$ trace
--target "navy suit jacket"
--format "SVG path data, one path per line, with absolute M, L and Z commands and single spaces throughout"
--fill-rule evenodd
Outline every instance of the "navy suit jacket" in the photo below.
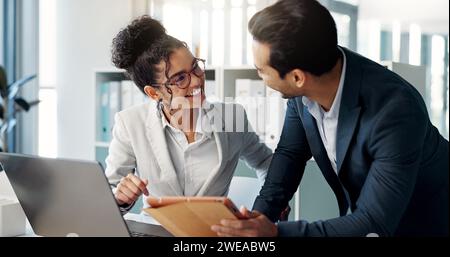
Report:
M 309 223 L 306 221 L 278 222 L 278 231 L 280 236 L 365 236 L 370 233 L 376 233 L 381 236 L 392 235 L 448 235 L 449 183 L 449 174 L 448 143 L 430 122 L 426 106 L 419 92 L 406 81 L 386 68 L 344 48 L 347 60 L 347 66 L 338 122 L 336 146 L 337 164 L 337 174 L 332 168 L 317 128 L 316 122 L 302 102 L 302 97 L 293 98 L 288 101 L 284 127 L 264 185 L 252 208 L 265 214 L 274 222 L 278 217 L 299 186 L 307 161 L 313 156 L 323 175 L 335 194 L 340 210 L 340 217 L 328 220 Z M 350 201 L 346 200 L 343 187 L 348 191 Z M 349 207 L 352 214 L 347 214 Z

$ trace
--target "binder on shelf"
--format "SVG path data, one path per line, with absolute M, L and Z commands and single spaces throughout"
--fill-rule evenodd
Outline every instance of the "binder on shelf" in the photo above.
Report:
M 127 109 L 128 108 L 142 103 L 147 99 L 146 95 L 142 92 L 140 90 L 133 81 L 129 80 L 125 80 L 121 81 L 121 86 L 122 94 L 121 92 L 122 103 L 121 110 Z
M 266 91 L 267 98 L 266 96 L 266 133 L 265 142 L 267 146 L 274 151 L 279 141 L 284 123 L 286 108 L 287 100 L 282 98 L 282 94 L 268 87 L 267 86 Z
M 207 101 L 212 103 L 216 102 L 220 102 L 220 100 L 218 96 L 218 92 L 216 92 L 216 82 L 212 80 L 205 80 L 205 94 Z
M 109 129 L 108 134 L 109 132 L 109 138 L 108 143 L 112 138 L 112 131 L 114 124 L 115 119 L 114 121 L 115 114 L 121 110 L 121 82 L 119 81 L 110 81 L 109 84 L 110 99 L 109 104 L 109 112 L 110 116 L 109 121 Z
M 99 116 L 100 118 L 100 131 L 99 140 L 103 142 L 106 142 L 110 140 L 111 136 L 109 129 L 110 119 L 110 106 L 109 85 L 106 81 L 106 83 L 102 83 L 100 86 L 100 106 L 99 110 L 100 114 Z
M 105 82 L 100 85 L 100 94 L 99 101 L 100 99 L 99 113 L 100 120 L 99 129 L 100 128 L 98 141 L 102 142 L 109 142 L 112 138 L 112 129 L 114 125 L 114 118 L 115 114 L 121 110 L 121 94 L 122 94 L 120 81 L 108 81 L 110 82 Z
M 132 92 L 132 103 L 133 105 L 137 105 L 142 103 L 146 101 L 147 100 L 147 96 L 133 83 L 133 86 L 131 90 Z
M 122 110 L 126 109 L 132 106 L 133 106 L 133 91 L 132 91 L 135 86 L 133 82 L 128 80 L 123 80 L 125 81 L 121 81 L 121 90 Z
M 265 96 L 265 86 L 262 80 L 240 79 L 236 79 L 235 86 L 235 99 L 236 103 L 241 104 L 245 108 L 249 122 L 254 132 L 256 132 L 260 137 L 262 141 L 265 139 L 265 114 L 266 110 L 265 105 L 266 105 Z

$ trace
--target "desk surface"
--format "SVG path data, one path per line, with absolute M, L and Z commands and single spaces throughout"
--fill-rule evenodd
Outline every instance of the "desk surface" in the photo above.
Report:
M 149 224 L 160 225 L 157 221 L 150 216 L 146 214 L 140 214 L 128 213 L 124 215 L 124 219 L 128 220 L 132 220 L 135 221 Z M 39 237 L 39 236 L 35 234 L 28 220 L 28 218 L 26 222 L 25 234 L 17 236 L 20 237 Z

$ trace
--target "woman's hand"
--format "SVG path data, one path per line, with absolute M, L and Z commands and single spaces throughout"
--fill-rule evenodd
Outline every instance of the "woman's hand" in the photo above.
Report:
M 132 204 L 143 194 L 148 197 L 149 193 L 146 187 L 148 184 L 148 180 L 144 179 L 142 180 L 136 176 L 130 173 L 125 177 L 122 178 L 120 182 L 117 186 L 117 189 L 115 193 L 115 197 L 118 204 L 121 205 L 128 204 L 128 205 Z

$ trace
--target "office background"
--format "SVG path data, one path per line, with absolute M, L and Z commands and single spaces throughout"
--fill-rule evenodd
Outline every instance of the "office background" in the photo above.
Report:
M 8 149 L 15 152 L 53 157 L 98 160 L 107 148 L 107 139 L 103 142 L 98 130 L 101 125 L 101 99 L 101 87 L 106 83 L 123 80 L 122 73 L 112 68 L 110 58 L 111 40 L 118 31 L 139 15 L 148 14 L 161 20 L 170 34 L 185 41 L 193 52 L 207 60 L 210 74 L 215 80 L 214 88 L 216 96 L 222 100 L 237 91 L 228 88 L 235 78 L 256 80 L 252 70 L 251 41 L 245 25 L 255 12 L 274 2 L 274 0 L 0 0 L 0 65 L 5 68 L 10 83 L 33 73 L 39 76 L 20 88 L 19 95 L 25 99 L 40 99 L 41 103 L 29 111 L 17 113 L 17 124 L 8 134 Z M 448 105 L 449 2 L 445 0 L 320 0 L 332 12 L 337 24 L 340 44 L 376 61 L 391 61 L 412 65 L 421 65 L 424 70 L 424 97 L 427 104 L 432 122 L 447 139 L 449 134 Z M 296 205 L 302 209 L 296 215 L 306 219 L 330 218 L 337 215 L 337 205 L 332 194 L 314 163 L 309 163 Z M 237 173 L 241 175 L 253 176 L 244 165 L 240 164 Z M 4 177 L 0 177 L 0 189 L 3 183 Z

